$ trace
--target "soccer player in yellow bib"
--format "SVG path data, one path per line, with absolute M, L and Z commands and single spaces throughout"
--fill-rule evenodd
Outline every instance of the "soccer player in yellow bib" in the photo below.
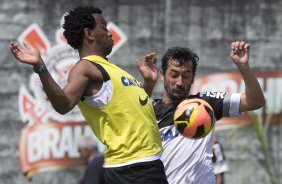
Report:
M 106 22 L 102 15 L 102 11 L 99 8 L 90 6 L 82 6 L 69 11 L 64 18 L 64 35 L 69 45 L 79 52 L 80 59 L 75 65 L 70 72 L 66 86 L 62 89 L 53 79 L 40 56 L 39 51 L 27 43 L 24 43 L 25 48 L 21 48 L 15 43 L 10 44 L 11 51 L 17 60 L 23 63 L 28 64 L 33 66 L 34 72 L 38 73 L 44 89 L 52 105 L 57 112 L 61 114 L 65 114 L 74 108 L 77 103 L 86 120 L 99 140 L 106 146 L 104 168 L 105 166 L 105 177 L 106 183 L 115 184 L 130 184 L 134 183 L 139 184 L 166 184 L 167 182 L 163 165 L 159 158 L 162 150 L 161 139 L 158 129 L 152 104 L 148 96 L 152 91 L 151 85 L 149 80 L 144 79 L 144 89 L 136 79 L 126 72 L 107 60 L 106 56 L 110 54 L 114 43 L 111 34 L 106 26 Z M 139 65 L 140 67 L 155 69 L 155 63 L 150 61 L 154 55 L 149 53 Z M 143 77 L 152 78 L 150 72 L 144 73 Z

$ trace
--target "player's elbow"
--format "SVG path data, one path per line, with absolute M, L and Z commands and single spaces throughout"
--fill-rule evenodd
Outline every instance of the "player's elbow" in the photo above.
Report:
M 70 111 L 66 110 L 56 110 L 59 114 L 64 115 L 68 113 Z
M 53 105 L 53 107 L 57 113 L 62 114 L 60 115 L 64 115 L 71 111 L 73 108 L 72 106 L 65 104 L 55 104 L 57 105 Z
M 265 106 L 266 102 L 265 97 L 263 95 L 260 97 L 258 97 L 253 100 L 252 107 L 253 110 L 259 109 Z
M 64 115 L 70 111 L 71 110 L 65 109 L 67 108 L 58 107 L 54 107 L 55 111 L 60 114 L 63 115 Z
M 246 95 L 247 96 L 242 95 L 243 98 L 241 99 L 242 101 L 241 100 L 240 111 L 242 112 L 256 110 L 261 108 L 265 106 L 266 101 L 265 100 L 264 95 L 259 95 L 253 96 L 255 95 L 250 96 Z
M 263 107 L 266 105 L 266 101 L 264 96 L 262 96 L 258 103 L 258 108 L 262 108 Z

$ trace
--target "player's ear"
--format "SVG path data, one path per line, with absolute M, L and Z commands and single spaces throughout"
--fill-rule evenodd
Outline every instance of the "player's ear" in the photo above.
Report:
M 160 71 L 160 78 L 163 82 L 164 80 L 164 76 L 165 74 L 162 68 Z
M 85 28 L 84 30 L 84 34 L 85 38 L 89 40 L 93 40 L 94 38 L 94 30 L 89 28 Z

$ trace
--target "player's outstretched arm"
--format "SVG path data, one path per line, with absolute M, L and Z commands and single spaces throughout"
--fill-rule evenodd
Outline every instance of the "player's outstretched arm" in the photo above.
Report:
M 157 66 L 156 64 L 157 60 L 155 56 L 157 54 L 154 52 L 150 52 L 152 53 L 149 53 L 144 56 L 142 61 L 136 60 L 136 63 L 139 70 L 144 80 L 144 81 L 143 85 L 144 89 L 148 95 L 149 96 L 151 96 L 153 92 L 153 90 L 157 82 L 158 78 L 158 73 Z
M 30 45 L 29 43 L 25 42 L 23 43 L 24 47 L 22 48 L 16 43 L 11 42 L 10 45 L 10 49 L 12 53 L 17 60 L 22 63 L 28 64 L 33 66 L 35 71 L 38 73 L 44 89 L 47 96 L 52 105 L 57 112 L 61 114 L 65 114 L 74 108 L 78 101 L 81 97 L 83 93 L 83 89 L 87 86 L 87 78 L 82 75 L 78 76 L 76 80 L 68 80 L 71 81 L 76 81 L 74 82 L 69 82 L 64 89 L 64 90 L 57 84 L 48 71 L 42 59 L 38 50 Z M 76 74 L 72 74 L 73 77 Z
M 245 91 L 246 92 L 241 95 L 240 106 L 240 112 L 248 111 L 258 109 L 264 106 L 265 104 L 265 100 L 263 92 L 255 75 L 251 69 L 249 65 L 250 45 L 250 44 L 243 41 L 239 42 L 240 41 L 236 41 L 231 43 L 231 50 L 230 57 L 240 72 L 245 83 Z

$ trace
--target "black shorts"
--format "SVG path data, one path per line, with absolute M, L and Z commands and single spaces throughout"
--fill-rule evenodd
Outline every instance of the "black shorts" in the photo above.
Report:
M 154 161 L 137 163 L 125 166 L 114 168 L 105 168 L 105 178 L 106 184 L 168 184 L 164 170 L 164 168 L 163 164 L 160 160 L 156 160 Z

